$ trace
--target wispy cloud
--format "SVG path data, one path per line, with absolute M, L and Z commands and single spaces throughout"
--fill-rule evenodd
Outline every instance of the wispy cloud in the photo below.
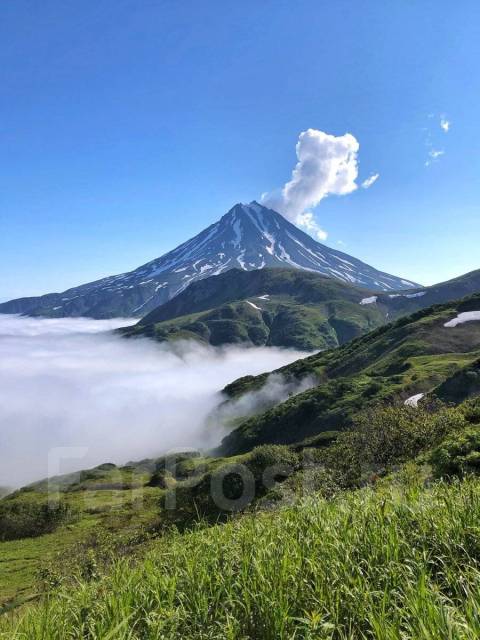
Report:
M 439 158 L 445 154 L 445 150 L 431 149 L 428 154 L 429 155 L 429 159 L 425 162 L 425 166 L 429 166 L 434 162 L 438 160 Z
M 300 134 L 296 147 L 297 163 L 292 172 L 291 178 L 280 190 L 262 195 L 262 202 L 277 210 L 294 223 L 305 228 L 323 241 L 327 236 L 310 209 L 316 206 L 329 195 L 346 195 L 357 189 L 358 165 L 357 156 L 359 149 L 359 142 L 350 132 L 342 136 L 337 136 L 314 129 L 308 129 Z
M 365 180 L 361 183 L 362 188 L 367 189 L 371 187 L 378 179 L 380 174 L 376 173 L 371 176 Z
M 425 145 L 427 149 L 428 157 L 424 163 L 425 167 L 429 167 L 446 154 L 445 150 L 438 147 L 443 144 L 442 143 L 439 136 L 443 135 L 438 132 L 437 126 L 445 133 L 449 133 L 451 126 L 451 122 L 445 114 L 429 113 L 427 117 L 431 120 L 437 121 L 438 125 L 433 126 L 433 123 L 421 129 L 426 132 Z
M 451 124 L 449 120 L 444 117 L 442 117 L 440 121 L 440 126 L 443 130 L 443 131 L 447 133 L 449 131 Z

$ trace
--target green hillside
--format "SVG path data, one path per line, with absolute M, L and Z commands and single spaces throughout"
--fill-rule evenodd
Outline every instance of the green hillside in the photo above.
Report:
M 241 456 L 225 459 L 178 454 L 174 465 L 167 459 L 145 460 L 119 468 L 112 464 L 52 479 L 50 489 L 58 490 L 57 503 L 44 480 L 0 500 L 0 604 L 0 637 L 17 640 L 112 639 L 118 640 L 195 639 L 218 640 L 227 638 L 363 640 L 370 637 L 403 640 L 450 638 L 474 640 L 480 631 L 478 617 L 480 485 L 480 404 L 469 401 L 456 408 L 378 408 L 355 415 L 352 431 L 327 436 L 303 446 L 263 446 Z M 225 498 L 240 503 L 225 510 L 212 488 L 222 478 Z M 239 469 L 252 477 L 254 489 L 243 502 L 244 485 L 238 482 Z M 48 499 L 50 514 L 61 514 L 55 521 L 44 518 Z
M 379 402 L 403 401 L 416 394 L 433 392 L 438 386 L 440 397 L 451 400 L 446 390 L 447 381 L 472 365 L 480 356 L 480 321 L 469 322 L 452 327 L 443 326 L 460 313 L 480 308 L 480 295 L 462 301 L 433 307 L 376 330 L 341 347 L 300 360 L 279 370 L 287 381 L 312 376 L 318 381 L 317 385 L 260 415 L 247 420 L 224 440 L 221 449 L 222 454 L 238 453 L 264 443 L 289 443 L 298 442 L 327 430 L 347 427 L 356 411 Z M 233 399 L 246 392 L 258 389 L 265 383 L 268 374 L 256 377 L 246 377 L 231 384 L 224 391 Z M 472 381 L 472 388 L 478 389 L 478 382 Z M 466 394 L 462 392 L 457 399 L 463 400 Z
M 1 544 L 3 562 L 13 568 L 12 553 L 28 555 L 41 554 L 50 535 L 50 555 L 56 544 L 58 561 L 43 565 L 30 579 L 36 590 L 20 608 L 12 601 L 0 618 L 0 637 L 17 640 L 111 639 L 120 640 L 238 640 L 364 640 L 368 638 L 391 640 L 429 640 L 444 639 L 476 640 L 480 633 L 479 612 L 480 555 L 477 536 L 480 528 L 480 464 L 480 412 L 472 423 L 472 408 L 427 412 L 410 409 L 378 411 L 359 420 L 354 431 L 302 461 L 296 450 L 279 447 L 261 448 L 249 456 L 227 462 L 233 471 L 240 460 L 260 478 L 266 463 L 289 461 L 291 470 L 252 508 L 214 524 L 204 519 L 186 528 L 150 528 L 153 535 L 128 527 L 96 522 L 96 537 L 73 544 L 67 526 L 38 538 Z M 369 465 L 369 479 L 359 484 L 337 484 L 345 470 L 355 470 L 356 459 Z M 455 474 L 437 482 L 434 475 L 448 464 Z M 158 501 L 156 509 L 160 519 L 165 515 Z M 385 470 L 371 474 L 380 461 Z M 113 469 L 97 470 L 97 477 Z M 464 474 L 467 460 L 471 472 Z
M 191 284 L 184 292 L 146 316 L 136 325 L 122 331 L 128 337 L 143 335 L 160 341 L 191 338 L 214 345 L 233 344 L 246 344 L 289 347 L 305 350 L 323 349 L 338 346 L 385 323 L 385 313 L 377 308 L 359 303 L 372 293 L 317 274 L 291 269 L 265 269 L 248 272 L 234 269 L 224 274 Z
M 218 346 L 225 344 L 246 344 L 287 347 L 308 350 L 326 349 L 341 345 L 388 322 L 431 306 L 459 299 L 480 291 L 480 270 L 450 281 L 415 291 L 401 291 L 388 294 L 371 292 L 318 274 L 291 269 L 267 269 L 248 271 L 237 269 L 191 284 L 187 289 L 143 318 L 138 324 L 122 331 L 127 337 L 146 336 L 161 341 L 180 339 L 192 339 Z

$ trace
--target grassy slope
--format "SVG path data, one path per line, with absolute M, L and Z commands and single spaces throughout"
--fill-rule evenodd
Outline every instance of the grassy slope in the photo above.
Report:
M 298 361 L 279 370 L 287 379 L 315 375 L 319 385 L 258 416 L 248 419 L 224 440 L 221 449 L 223 454 L 238 453 L 267 442 L 292 443 L 326 430 L 348 426 L 354 413 L 365 406 L 396 398 L 403 399 L 421 392 L 429 392 L 462 369 L 471 365 L 480 355 L 480 322 L 465 323 L 454 328 L 443 327 L 445 323 L 467 308 L 480 308 L 480 295 L 466 300 L 421 311 L 351 342 L 340 348 Z M 242 378 L 226 388 L 227 394 L 234 397 L 261 387 L 268 374 L 262 376 Z
M 72 522 L 60 527 L 55 531 L 38 537 L 0 542 L 0 604 L 10 600 L 27 598 L 36 592 L 36 573 L 50 561 L 60 557 L 74 546 L 101 532 L 133 531 L 154 521 L 158 514 L 157 506 L 161 491 L 157 488 L 144 486 L 151 474 L 141 469 L 98 468 L 82 472 L 82 476 L 64 476 L 53 482 L 51 487 L 59 489 L 59 498 L 73 508 L 78 516 Z M 48 499 L 48 486 L 46 482 L 40 482 L 12 494 L 3 500 L 0 504 L 24 503 L 45 503 Z
M 53 564 L 70 562 L 71 549 L 79 545 L 97 546 L 96 538 L 108 536 L 127 542 L 161 526 L 168 521 L 160 507 L 161 499 L 165 492 L 165 486 L 151 486 L 156 469 L 165 469 L 165 458 L 145 460 L 123 467 L 107 464 L 78 473 L 65 475 L 32 484 L 0 500 L 0 520 L 2 505 L 12 505 L 45 504 L 49 499 L 58 500 L 74 509 L 75 517 L 72 521 L 60 526 L 53 532 L 29 538 L 1 541 L 2 530 L 0 525 L 0 606 L 21 603 L 36 595 L 39 588 L 39 572 Z M 192 458 L 179 455 L 176 459 L 178 463 L 176 474 L 188 476 L 197 473 L 209 473 L 225 462 L 222 458 Z M 231 463 L 242 458 L 229 458 Z M 178 485 L 182 486 L 181 476 Z
M 306 350 L 322 349 L 334 347 L 383 324 L 385 320 L 384 312 L 375 307 L 359 305 L 360 301 L 371 293 L 317 274 L 290 269 L 266 269 L 248 272 L 234 269 L 224 274 L 194 283 L 183 292 L 145 317 L 138 325 L 125 329 L 124 334 L 128 336 L 146 335 L 161 341 L 184 338 L 192 338 L 215 345 L 230 343 L 249 343 L 257 345 L 282 346 Z M 267 295 L 268 299 L 260 298 Z
M 248 272 L 235 269 L 193 284 L 172 300 L 151 312 L 136 326 L 125 330 L 126 336 L 145 335 L 160 340 L 187 338 L 208 342 L 214 345 L 229 343 L 249 343 L 291 347 L 303 349 L 322 349 L 340 345 L 385 323 L 388 319 L 392 320 L 431 306 L 458 299 L 480 291 L 480 269 L 450 281 L 422 289 L 419 297 L 408 292 L 395 294 L 376 294 L 376 302 L 365 305 L 358 304 L 362 299 L 371 297 L 372 293 L 316 274 L 290 269 L 267 269 Z M 246 299 L 262 309 L 257 310 L 247 303 Z M 268 300 L 258 298 L 266 294 L 270 295 Z
M 119 561 L 113 571 L 97 581 L 82 581 L 73 589 L 68 587 L 46 601 L 26 610 L 23 617 L 0 620 L 0 637 L 22 640 L 63 640 L 67 637 L 122 640 L 177 639 L 190 640 L 260 639 L 265 640 L 310 639 L 353 640 L 371 638 L 390 640 L 477 639 L 480 635 L 479 607 L 480 557 L 477 532 L 480 528 L 480 481 L 470 480 L 421 490 L 414 485 L 368 488 L 327 502 L 317 498 L 281 512 L 244 517 L 229 524 L 183 534 L 173 533 L 163 538 L 139 565 L 133 567 L 127 559 Z

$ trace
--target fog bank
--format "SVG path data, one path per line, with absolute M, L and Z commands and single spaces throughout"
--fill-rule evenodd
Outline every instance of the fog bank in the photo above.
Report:
M 108 461 L 117 463 L 154 456 L 176 447 L 209 447 L 217 444 L 225 431 L 218 425 L 206 425 L 208 416 L 221 400 L 219 392 L 226 384 L 243 375 L 259 373 L 277 368 L 307 354 L 295 351 L 273 348 L 251 348 L 230 347 L 217 349 L 188 342 L 165 345 L 144 339 L 126 340 L 110 332 L 114 327 L 123 326 L 134 320 L 36 319 L 0 315 L 0 486 L 17 486 L 47 476 L 49 452 L 60 447 L 78 447 L 77 451 L 66 452 L 59 469 L 62 473 L 88 467 Z

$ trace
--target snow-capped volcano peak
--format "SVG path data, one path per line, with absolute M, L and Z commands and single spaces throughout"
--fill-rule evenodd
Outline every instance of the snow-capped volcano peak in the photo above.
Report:
M 0 305 L 0 312 L 19 312 L 53 316 L 88 315 L 94 317 L 109 317 L 119 315 L 143 315 L 170 299 L 187 287 L 191 282 L 221 273 L 232 268 L 251 270 L 267 267 L 289 267 L 316 272 L 375 291 L 387 291 L 419 287 L 415 283 L 381 272 L 354 258 L 321 244 L 295 226 L 278 213 L 254 201 L 248 204 L 238 203 L 216 222 L 175 249 L 129 273 L 113 276 L 69 290 L 64 293 L 14 301 Z

